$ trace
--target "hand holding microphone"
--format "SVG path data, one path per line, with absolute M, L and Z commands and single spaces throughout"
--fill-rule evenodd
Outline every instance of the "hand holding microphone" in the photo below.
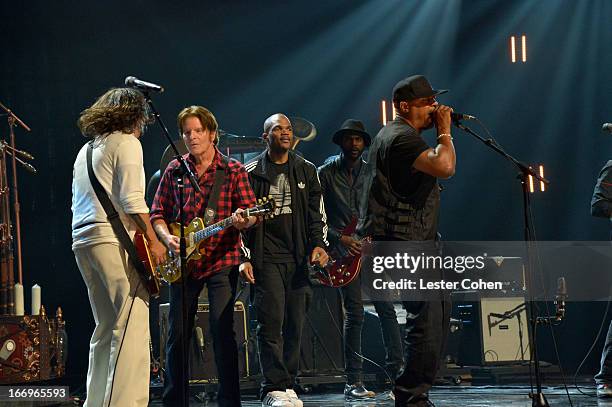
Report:
M 438 134 L 450 134 L 451 121 L 451 114 L 453 113 L 453 109 L 447 105 L 438 104 L 433 112 L 433 120 L 438 131 Z

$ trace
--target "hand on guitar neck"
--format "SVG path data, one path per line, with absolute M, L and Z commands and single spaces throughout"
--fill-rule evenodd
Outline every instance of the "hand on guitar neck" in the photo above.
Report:
M 362 243 L 361 241 L 356 240 L 352 237 L 348 235 L 341 235 L 340 240 L 340 242 L 348 252 L 351 256 L 357 256 L 361 253 Z
M 252 215 L 248 215 L 247 211 L 239 207 L 232 215 L 233 225 L 235 229 L 241 230 L 246 229 L 254 225 L 257 221 L 257 217 Z

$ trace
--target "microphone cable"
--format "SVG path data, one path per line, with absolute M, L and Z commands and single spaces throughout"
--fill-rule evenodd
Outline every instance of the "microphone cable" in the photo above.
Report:
M 547 325 L 550 331 L 551 338 L 553 343 L 554 352 L 558 363 L 563 385 L 570 407 L 573 407 L 573 404 L 567 383 L 567 379 L 562 365 L 555 333 L 554 326 L 552 323 L 548 323 Z M 539 270 L 543 270 L 542 262 L 538 248 L 535 226 L 535 219 L 532 209 L 532 205 L 528 205 L 528 215 L 532 228 L 528 231 L 532 239 L 529 243 L 534 243 L 533 247 L 535 254 L 535 263 L 530 271 L 534 275 L 536 266 Z M 545 289 L 544 296 L 544 304 L 546 312 L 546 320 L 551 321 L 552 319 L 552 314 L 550 310 L 548 296 Z M 534 331 L 532 335 L 534 339 L 534 343 L 529 345 L 533 347 L 537 346 L 537 324 L 536 322 Z M 544 277 L 543 273 L 539 273 L 541 287 L 545 287 Z M 531 366 L 533 362 L 530 356 L 530 381 L 532 381 L 532 377 Z M 531 276 L 529 276 L 530 285 L 531 283 Z M 539 307 L 535 308 L 539 313 Z M 536 306 L 536 304 L 531 304 L 531 306 Z M 531 350 L 531 355 L 533 355 L 533 350 Z M 533 393 L 533 383 L 532 385 L 532 395 Z M 534 289 L 532 286 L 530 289 Z
M 112 396 L 114 388 L 115 377 L 118 363 L 125 337 L 129 324 L 131 314 L 134 303 L 137 296 L 138 289 L 139 289 L 142 283 L 142 282 L 138 275 L 138 283 L 135 287 L 130 306 L 126 320 L 124 331 L 122 336 L 121 341 L 117 354 L 115 361 L 115 365 L 113 369 L 113 374 L 111 382 L 111 387 L 109 395 L 109 407 L 112 405 Z M 129 265 L 129 270 L 133 270 L 133 266 Z M 135 268 L 134 270 L 135 274 L 136 272 Z
M 385 368 L 376 362 L 366 357 L 360 353 L 356 351 L 349 345 L 345 342 L 344 346 L 348 347 L 349 350 L 358 357 L 363 359 L 363 360 L 367 361 L 381 370 L 387 377 L 393 385 L 395 379 L 389 374 Z M 338 324 L 334 316 L 327 298 L 328 297 L 324 296 L 326 307 L 331 319 L 332 323 L 342 338 L 343 333 Z M 362 309 L 363 307 L 363 301 L 362 303 Z
M 580 371 L 588 358 L 594 349 L 603 331 L 607 317 L 609 312 L 612 299 L 612 288 L 611 288 L 606 307 L 599 329 L 595 338 L 592 344 L 588 350 L 585 356 L 578 367 L 574 375 L 573 379 L 574 383 L 574 387 L 583 395 L 596 398 L 598 394 L 587 393 L 583 392 L 581 388 L 577 382 L 577 378 Z

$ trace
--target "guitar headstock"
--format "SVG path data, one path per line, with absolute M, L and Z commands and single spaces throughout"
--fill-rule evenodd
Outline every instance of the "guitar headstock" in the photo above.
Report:
M 249 209 L 249 215 L 262 216 L 268 219 L 274 217 L 274 212 L 276 207 L 275 200 L 270 196 L 266 197 L 262 197 L 257 200 L 257 206 Z

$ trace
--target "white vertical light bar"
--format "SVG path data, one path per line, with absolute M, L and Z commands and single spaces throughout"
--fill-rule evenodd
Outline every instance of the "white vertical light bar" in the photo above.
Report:
M 544 177 L 544 169 L 543 165 L 540 165 L 539 168 L 539 174 L 543 179 Z M 545 186 L 544 182 L 540 181 L 540 188 L 541 192 L 544 192 L 545 190 Z
M 531 193 L 534 193 L 534 187 L 533 176 L 531 175 L 528 176 L 529 180 L 529 189 Z
M 512 63 L 516 63 L 516 41 L 515 36 L 511 36 L 510 41 L 511 39 L 511 59 Z
M 526 39 L 526 35 L 522 35 L 521 39 L 522 43 L 522 61 L 524 64 L 527 60 L 527 54 Z
M 385 126 L 387 122 L 386 101 L 387 100 L 382 100 L 381 104 L 382 114 L 382 122 L 383 126 Z

